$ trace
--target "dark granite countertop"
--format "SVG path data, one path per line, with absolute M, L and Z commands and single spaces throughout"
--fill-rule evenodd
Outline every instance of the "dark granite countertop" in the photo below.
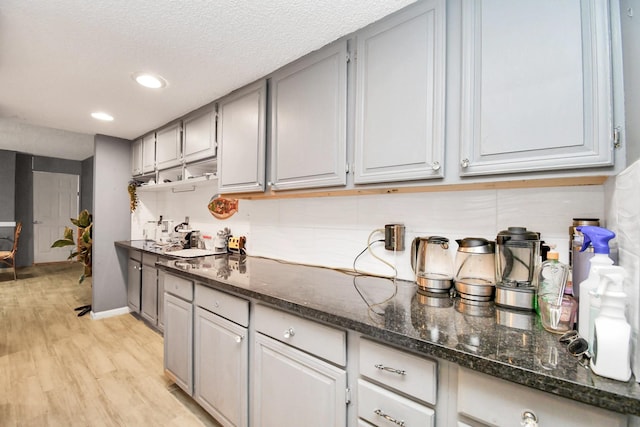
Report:
M 216 255 L 186 260 L 166 259 L 156 264 L 160 268 L 218 289 L 266 303 L 310 319 L 362 333 L 378 340 L 428 356 L 440 358 L 470 369 L 588 404 L 622 413 L 640 416 L 640 386 L 633 380 L 625 383 L 597 376 L 566 351 L 566 347 L 558 342 L 558 336 L 544 330 L 535 314 L 502 309 L 491 303 L 483 306 L 467 304 L 464 300 L 422 295 L 413 282 L 391 280 L 369 276 L 356 276 L 325 268 L 286 263 L 270 259 L 232 255 Z M 117 246 L 163 255 L 143 241 L 117 242 Z

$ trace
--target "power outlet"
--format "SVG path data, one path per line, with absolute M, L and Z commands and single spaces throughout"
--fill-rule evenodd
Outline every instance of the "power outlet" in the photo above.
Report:
M 385 249 L 393 251 L 403 251 L 405 248 L 405 226 L 402 224 L 386 224 L 385 227 Z

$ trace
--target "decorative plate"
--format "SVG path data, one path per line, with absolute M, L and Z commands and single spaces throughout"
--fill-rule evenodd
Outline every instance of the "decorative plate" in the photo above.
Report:
M 227 199 L 219 195 L 214 195 L 210 201 L 208 205 L 208 209 L 213 216 L 218 219 L 226 219 L 230 217 L 238 211 L 238 199 Z

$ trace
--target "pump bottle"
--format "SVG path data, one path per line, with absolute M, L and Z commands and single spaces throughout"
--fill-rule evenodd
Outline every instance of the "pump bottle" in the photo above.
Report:
M 593 354 L 590 363 L 592 371 L 598 375 L 621 381 L 628 381 L 631 376 L 631 368 L 630 364 L 631 354 L 631 327 L 625 316 L 625 307 L 627 296 L 623 289 L 624 269 L 618 266 L 602 267 L 599 271 L 601 277 L 599 286 L 592 298 L 601 298 L 601 307 L 598 315 L 594 322 Z
M 586 250 L 592 243 L 594 250 L 594 255 L 590 260 L 590 267 L 588 277 L 580 285 L 580 297 L 578 315 L 578 330 L 580 335 L 588 340 L 590 348 L 592 348 L 593 342 L 593 323 L 596 315 L 592 315 L 593 304 L 593 299 L 592 295 L 597 289 L 600 283 L 599 269 L 613 265 L 614 261 L 609 256 L 609 248 L 608 241 L 615 237 L 615 233 L 605 228 L 594 226 L 580 226 L 575 228 L 584 235 L 584 241 L 581 250 Z M 597 300 L 596 305 L 600 302 Z

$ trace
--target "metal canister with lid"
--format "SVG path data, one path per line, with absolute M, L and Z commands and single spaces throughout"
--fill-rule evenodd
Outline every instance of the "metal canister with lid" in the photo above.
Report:
M 582 233 L 576 229 L 580 226 L 600 226 L 599 218 L 573 218 L 573 223 L 569 228 L 570 240 L 571 242 L 569 254 L 570 265 L 572 268 L 572 284 L 574 298 L 579 301 L 580 293 L 580 283 L 586 279 L 588 275 L 590 267 L 590 260 L 594 254 L 593 246 L 590 246 L 581 252 L 581 248 L 584 241 L 584 237 Z

